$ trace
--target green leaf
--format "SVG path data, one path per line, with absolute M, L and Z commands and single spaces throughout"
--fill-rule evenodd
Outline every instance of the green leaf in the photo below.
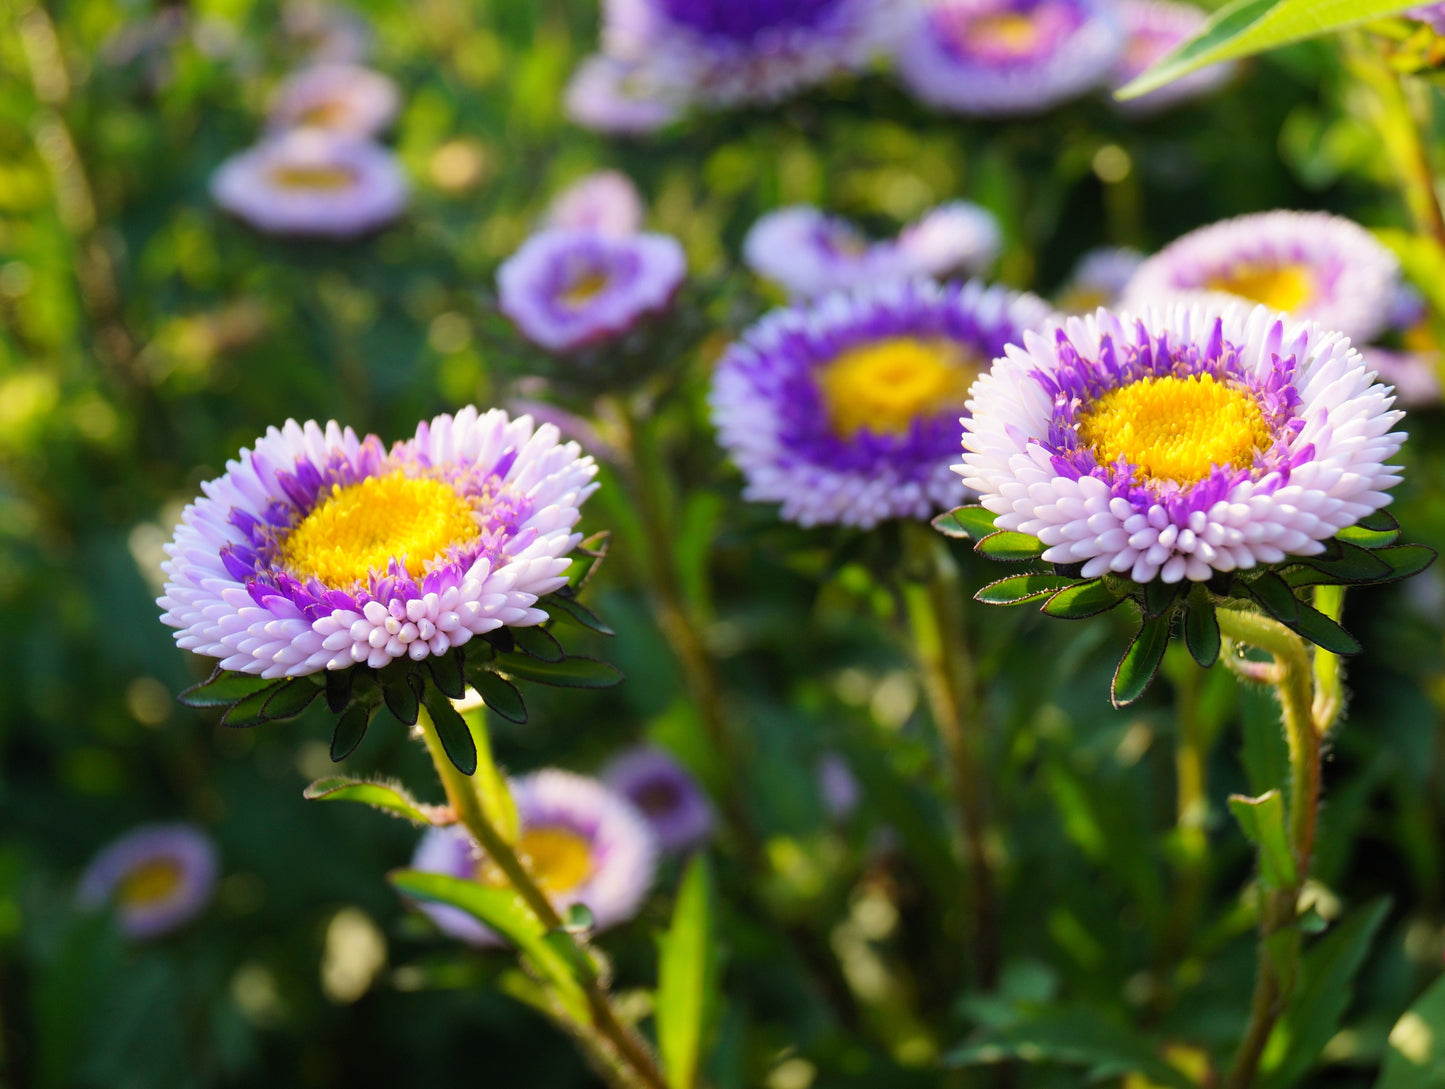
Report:
M 1385 16 L 1396 14 L 1416 5 L 1409 0 L 1235 0 L 1215 13 L 1194 37 L 1179 46 L 1115 94 L 1121 101 L 1138 97 L 1174 81 L 1202 67 L 1222 61 L 1236 59 L 1316 37 Z
M 1355 583 L 1377 582 L 1390 576 L 1391 568 L 1388 562 L 1375 553 L 1338 537 L 1334 542 L 1336 555 L 1325 557 L 1299 557 L 1296 562 L 1315 569 L 1340 582 Z
M 471 776 L 476 772 L 478 764 L 478 752 L 476 743 L 469 726 L 445 695 L 435 688 L 427 687 L 423 693 L 424 702 L 443 748 L 454 766 L 465 775 Z
M 1228 805 L 1245 835 L 1256 848 L 1259 856 L 1261 882 L 1270 889 L 1292 888 L 1298 880 L 1297 869 L 1288 841 L 1285 807 L 1279 790 L 1271 790 L 1253 799 L 1239 794 L 1229 796 Z
M 196 708 L 227 707 L 263 689 L 268 689 L 277 683 L 275 679 L 266 679 L 250 674 L 224 670 L 217 666 L 206 680 L 185 689 L 177 695 L 178 701 L 188 707 Z
M 272 716 L 267 715 L 265 708 L 268 701 L 286 682 L 273 680 L 268 682 L 268 686 L 254 692 L 230 706 L 221 719 L 221 725 L 236 728 L 247 728 L 270 721 Z
M 1340 530 L 1336 535 L 1336 540 L 1353 544 L 1363 548 L 1376 549 L 1393 544 L 1401 534 L 1398 523 L 1386 528 L 1371 528 L 1360 522 Z
M 517 808 L 504 774 L 494 761 L 484 714 L 480 707 L 461 713 L 471 732 L 477 753 L 477 765 L 473 779 L 484 813 L 505 840 L 515 843 L 519 830 L 519 817 Z
M 1256 1083 L 1259 1089 L 1288 1089 L 1304 1077 L 1337 1031 L 1341 1018 L 1350 1004 L 1352 981 L 1362 964 L 1375 935 L 1388 913 L 1389 901 L 1381 898 L 1355 911 L 1311 947 L 1304 956 L 1297 987 L 1266 1048 L 1266 1057 L 1279 1056 L 1262 1071 Z
M 1144 584 L 1143 601 L 1144 614 L 1150 617 L 1161 616 L 1170 611 L 1178 600 L 1190 591 L 1192 583 L 1184 581 L 1173 583 L 1166 583 L 1156 579 Z
M 1438 1089 L 1445 1084 L 1445 978 L 1437 980 L 1413 1006 L 1396 1023 L 1389 1036 L 1389 1050 L 1386 1055 L 1379 1079 L 1375 1082 L 1374 1089 Z
M 416 725 L 419 711 L 418 678 L 411 672 L 410 663 L 395 662 L 386 667 L 379 675 L 383 697 L 388 710 L 406 726 Z
M 465 693 L 464 663 L 461 650 L 455 650 L 446 654 L 428 656 L 425 660 L 429 671 L 437 687 L 447 696 L 452 699 L 462 699 Z
M 560 662 L 546 662 L 515 654 L 507 654 L 498 656 L 496 668 L 510 677 L 553 686 L 581 688 L 609 688 L 621 683 L 624 678 L 620 671 L 608 663 L 587 657 L 569 657 Z
M 561 662 L 566 656 L 560 643 L 550 633 L 539 627 L 529 626 L 511 628 L 516 648 L 529 656 L 548 662 Z
M 357 666 L 338 670 L 326 670 L 325 677 L 327 706 L 335 714 L 341 714 L 347 707 L 351 700 L 353 688 L 353 682 L 357 672 Z
M 1039 558 L 1048 547 L 1034 537 L 1020 533 L 1008 531 L 995 531 L 979 540 L 975 546 L 975 551 L 994 560 L 1013 562 L 1033 560 Z
M 986 585 L 975 594 L 975 600 L 984 603 L 998 605 L 1014 605 L 1049 595 L 1059 590 L 1076 584 L 1078 580 L 1064 576 L 1046 573 L 1030 573 L 1003 578 Z
M 1274 618 L 1288 625 L 1293 624 L 1299 616 L 1301 604 L 1291 588 L 1279 575 L 1269 570 L 1258 577 L 1241 583 L 1255 600 Z
M 1199 588 L 1192 592 L 1184 619 L 1184 634 L 1186 645 L 1195 661 L 1203 668 L 1210 668 L 1217 661 L 1221 646 L 1221 634 L 1215 609 L 1206 592 Z
M 308 677 L 297 677 L 287 682 L 271 693 L 264 706 L 263 712 L 268 720 L 291 718 L 299 714 L 321 694 L 322 689 Z
M 670 1089 L 692 1089 L 696 1082 L 696 1074 L 708 1020 L 716 1000 L 716 959 L 713 934 L 712 877 L 705 855 L 698 855 L 690 865 L 680 887 L 669 931 L 659 937 L 659 966 L 655 1011 L 658 1046 Z
M 586 607 L 580 604 L 572 594 L 560 590 L 542 599 L 539 603 L 539 607 L 550 608 L 555 607 L 564 616 L 583 627 L 609 637 L 614 636 L 615 631 Z
M 1372 554 L 1387 563 L 1392 571 L 1386 581 L 1394 581 L 1410 577 L 1428 568 L 1437 557 L 1437 550 L 1417 543 L 1379 549 Z
M 1111 697 L 1114 707 L 1123 707 L 1139 698 L 1153 680 L 1168 645 L 1172 623 L 1172 616 L 1146 617 L 1118 666 L 1113 681 Z
M 1362 649 L 1361 644 L 1335 621 L 1307 604 L 1300 601 L 1296 621 L 1288 625 L 1296 632 L 1317 645 L 1338 655 L 1347 656 L 1358 654 Z
M 1084 1066 L 1089 1069 L 1089 1083 L 1136 1072 L 1151 1082 L 1174 1089 L 1199 1089 L 1191 1080 L 1160 1057 L 1153 1042 L 1131 1028 L 1110 1019 L 1095 1007 L 1073 1007 L 1049 1010 L 998 1029 L 988 1030 L 975 1040 L 948 1053 L 943 1060 L 949 1067 L 993 1064 L 1013 1059 Z
M 339 762 L 351 754 L 361 742 L 369 726 L 376 705 L 365 703 L 354 703 L 339 717 L 335 726 L 330 747 L 330 757 L 333 762 Z
M 1081 619 L 1099 614 L 1115 607 L 1127 596 L 1118 592 L 1103 578 L 1096 578 L 1083 582 L 1079 582 L 1056 593 L 1041 607 L 1042 611 L 1051 616 L 1067 619 Z
M 518 724 L 526 724 L 527 712 L 522 695 L 513 684 L 490 669 L 480 669 L 469 674 L 469 680 L 483 700 L 486 706 L 508 721 Z
M 981 506 L 970 505 L 957 508 L 947 513 L 936 516 L 931 523 L 935 529 L 947 536 L 958 539 L 971 539 L 978 541 L 995 532 L 994 527 L 995 515 Z
M 347 801 L 365 804 L 403 818 L 419 825 L 432 825 L 432 818 L 401 787 L 381 782 L 355 780 L 343 777 L 330 777 L 315 781 L 306 788 L 302 795 L 308 800 Z

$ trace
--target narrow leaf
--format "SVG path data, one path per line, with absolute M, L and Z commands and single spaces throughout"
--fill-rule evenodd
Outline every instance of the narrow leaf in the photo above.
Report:
M 385 783 L 356 780 L 343 777 L 330 777 L 315 781 L 306 788 L 302 795 L 308 800 L 345 801 L 361 803 L 396 815 L 419 825 L 429 825 L 433 823 L 431 816 L 400 787 Z
M 526 724 L 527 713 L 523 697 L 512 683 L 489 669 L 480 669 L 469 673 L 469 681 L 481 697 L 486 706 L 508 721 L 518 724 Z
M 368 728 L 375 706 L 371 704 L 358 702 L 351 705 L 339 718 L 335 726 L 330 747 L 330 757 L 333 762 L 339 762 L 347 757 L 358 747 Z
M 1334 541 L 1336 553 L 1333 557 L 1302 557 L 1298 562 L 1327 574 L 1337 581 L 1352 583 L 1376 582 L 1389 577 L 1391 572 L 1390 564 L 1376 553 L 1349 542 L 1341 536 Z
M 248 728 L 271 720 L 271 716 L 267 715 L 265 708 L 267 702 L 286 682 L 273 680 L 268 683 L 268 687 L 256 691 L 233 704 L 222 717 L 221 722 L 223 726 L 238 728 Z
M 336 670 L 329 670 L 325 673 L 327 706 L 333 714 L 341 714 L 351 701 L 353 683 L 358 667 Z
M 974 550 L 992 559 L 1011 562 L 1025 561 L 1039 558 L 1048 547 L 1034 537 L 1020 533 L 1008 531 L 995 531 L 977 542 Z
M 988 604 L 1003 605 L 1014 605 L 1052 594 L 1060 589 L 1074 585 L 1079 580 L 1055 574 L 1032 573 L 1000 579 L 985 586 L 975 594 L 975 600 Z
M 298 677 L 289 681 L 271 693 L 264 706 L 264 715 L 270 720 L 290 718 L 299 714 L 321 694 L 322 690 L 308 677 Z
M 566 656 L 564 650 L 556 638 L 540 626 L 514 627 L 512 631 L 516 649 L 532 657 L 548 662 L 561 662 Z
M 621 683 L 624 678 L 620 671 L 608 663 L 587 657 L 569 657 L 560 662 L 546 662 L 516 654 L 499 655 L 496 668 L 511 677 L 552 686 L 583 688 L 609 688 Z
M 1160 616 L 1171 610 L 1176 602 L 1189 591 L 1192 584 L 1184 581 L 1169 583 L 1156 579 L 1144 584 L 1143 607 L 1145 615 L 1151 617 Z
M 1139 698 L 1153 680 L 1169 642 L 1172 616 L 1147 617 L 1117 667 L 1112 685 L 1112 701 L 1115 707 L 1122 707 Z
M 659 937 L 658 985 L 655 1005 L 658 1045 L 670 1089 L 692 1089 L 695 1083 L 707 1019 L 715 1000 L 715 962 L 711 897 L 712 878 L 706 857 L 700 854 L 690 865 L 680 887 L 669 931 Z
M 1230 796 L 1228 804 L 1245 835 L 1256 848 L 1259 856 L 1261 881 L 1270 889 L 1292 888 L 1297 880 L 1297 868 L 1288 842 L 1285 807 L 1279 790 L 1271 790 L 1253 799 L 1239 794 Z
M 1396 1023 L 1389 1036 L 1389 1046 L 1379 1078 L 1373 1089 L 1438 1089 L 1445 1084 L 1445 978 L 1437 980 L 1413 1006 Z
M 380 675 L 380 679 L 383 697 L 388 710 L 405 725 L 410 726 L 417 722 L 419 710 L 419 700 L 417 688 L 408 664 L 395 663 L 386 668 Z
M 1194 660 L 1203 668 L 1211 668 L 1217 660 L 1221 646 L 1221 635 L 1217 615 L 1213 604 L 1203 591 L 1196 591 L 1189 601 L 1184 620 L 1184 635 L 1186 644 Z
M 1241 583 L 1249 593 L 1271 616 L 1285 624 L 1293 624 L 1299 615 L 1301 604 L 1294 594 L 1288 583 L 1271 570 L 1256 578 L 1250 579 Z
M 425 705 L 443 748 L 454 766 L 465 775 L 471 776 L 476 772 L 478 764 L 478 750 L 471 729 L 446 696 L 438 690 L 428 687 L 424 693 Z
M 1358 654 L 1362 649 L 1361 644 L 1347 631 L 1334 620 L 1305 603 L 1300 602 L 1296 621 L 1290 625 L 1296 632 L 1317 645 L 1338 655 L 1347 656 Z
M 980 540 L 994 532 L 995 515 L 981 506 L 971 505 L 957 508 L 947 513 L 936 516 L 931 524 L 940 532 L 952 538 Z
M 1371 528 L 1360 522 L 1340 529 L 1336 535 L 1337 540 L 1350 543 L 1363 548 L 1374 549 L 1391 545 L 1399 538 L 1400 530 L 1398 523 L 1390 527 L 1382 528 Z
M 224 707 L 232 705 L 260 690 L 269 688 L 276 683 L 275 679 L 264 679 L 255 675 L 225 670 L 217 666 L 206 680 L 185 689 L 177 695 L 177 700 L 187 707 L 198 708 Z
M 544 598 L 538 603 L 539 607 L 548 608 L 555 607 L 563 615 L 583 627 L 609 637 L 615 635 L 615 631 L 590 610 L 578 602 L 575 596 L 559 591 Z
M 1378 558 L 1386 562 L 1392 570 L 1386 581 L 1394 581 L 1412 576 L 1426 569 L 1433 563 L 1437 556 L 1436 550 L 1428 546 L 1417 544 L 1409 544 L 1393 547 L 1383 548 L 1373 553 Z
M 428 656 L 425 660 L 429 671 L 437 687 L 450 699 L 460 699 L 465 695 L 464 660 L 462 651 L 458 649 L 445 654 Z
M 1063 589 L 1052 596 L 1041 608 L 1043 612 L 1051 616 L 1067 619 L 1080 619 L 1096 615 L 1113 608 L 1125 599 L 1125 595 L 1118 593 L 1102 578 L 1095 578 Z

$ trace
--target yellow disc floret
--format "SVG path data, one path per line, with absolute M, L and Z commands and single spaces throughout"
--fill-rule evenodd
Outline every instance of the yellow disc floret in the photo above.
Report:
M 553 895 L 569 893 L 590 876 L 593 867 L 588 839 L 569 829 L 545 826 L 523 830 L 516 845 L 519 854 L 526 858 L 529 872 L 543 892 Z M 482 883 L 498 886 L 506 884 L 505 875 L 489 857 L 479 863 L 477 877 Z
M 303 191 L 334 192 L 350 188 L 355 184 L 356 176 L 352 170 L 340 167 L 316 166 L 277 166 L 269 172 L 270 182 L 282 189 Z
M 1282 311 L 1291 311 L 1313 300 L 1316 294 L 1314 276 L 1308 266 L 1297 264 L 1274 265 L 1260 264 L 1242 264 L 1227 272 L 1212 277 L 1206 282 L 1209 289 L 1228 293 Z
M 392 559 L 402 561 L 408 574 L 417 579 L 425 574 L 428 562 L 441 557 L 453 547 L 477 537 L 479 530 L 472 506 L 449 485 L 435 479 L 407 477 L 400 471 L 347 486 L 335 485 L 281 543 L 281 561 L 300 579 L 315 578 L 330 588 L 344 588 L 364 579 L 373 571 L 385 573 Z
M 1188 484 L 1204 479 L 1216 465 L 1244 469 L 1252 464 L 1255 452 L 1269 447 L 1271 440 L 1269 427 L 1256 400 L 1249 391 L 1222 383 L 1211 374 L 1183 377 L 1150 377 L 1110 391 L 1089 405 L 1080 418 L 1078 435 L 1104 466 L 1124 459 L 1150 478 Z
M 946 340 L 925 341 L 898 336 L 844 351 L 819 371 L 818 382 L 832 430 L 841 437 L 850 437 L 863 430 L 888 434 L 905 434 L 915 421 L 951 409 L 961 409 L 978 370 L 974 361 L 960 345 Z
M 1005 12 L 982 16 L 969 22 L 964 33 L 967 42 L 975 48 L 1017 56 L 1027 56 L 1037 48 L 1041 36 L 1039 22 L 1019 13 Z
M 593 271 L 580 276 L 564 291 L 560 294 L 559 299 L 565 305 L 576 308 L 587 304 L 609 286 L 610 279 L 605 273 Z
M 141 863 L 125 875 L 117 887 L 116 900 L 123 907 L 134 908 L 147 907 L 164 902 L 172 898 L 180 888 L 183 880 L 183 868 L 177 860 L 168 858 L 158 858 Z

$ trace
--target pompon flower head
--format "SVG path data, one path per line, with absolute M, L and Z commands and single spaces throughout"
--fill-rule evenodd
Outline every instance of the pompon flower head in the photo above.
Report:
M 1133 80 L 1201 29 L 1209 16 L 1201 8 L 1171 0 L 1117 0 L 1116 11 L 1124 29 L 1125 47 L 1110 76 L 1110 88 L 1116 90 Z M 1110 104 L 1125 114 L 1146 115 L 1207 94 L 1232 78 L 1237 67 L 1232 62 L 1205 66 L 1146 95 L 1124 101 L 1110 98 Z
M 583 904 L 591 911 L 598 931 L 633 918 L 651 885 L 656 868 L 657 844 L 645 819 L 631 803 L 598 781 L 557 769 L 543 769 L 511 782 L 521 830 L 516 847 L 542 891 L 563 916 L 574 904 Z M 424 834 L 411 860 L 413 869 L 480 881 L 490 885 L 505 885 L 505 877 L 463 828 L 432 828 Z M 424 902 L 418 906 L 447 934 L 479 946 L 501 945 L 498 934 L 455 907 Z
M 383 74 L 360 66 L 345 64 L 319 64 L 296 71 L 282 83 L 274 95 L 269 114 L 269 122 L 273 128 L 313 127 L 338 131 L 361 137 L 370 137 L 381 133 L 396 116 L 400 96 L 395 83 Z
M 693 777 L 669 753 L 655 747 L 639 746 L 615 756 L 602 770 L 601 779 L 611 789 L 632 803 L 647 821 L 661 849 L 667 852 L 679 852 L 694 847 L 709 837 L 714 826 L 714 813 L 711 805 Z
M 603 54 L 593 54 L 581 62 L 564 91 L 564 103 L 568 116 L 576 123 L 591 130 L 622 135 L 640 136 L 655 132 L 680 117 L 688 104 L 685 88 L 662 83 L 646 63 L 626 61 Z
M 216 884 L 218 864 L 214 845 L 208 836 L 193 825 L 178 823 L 141 825 L 109 844 L 91 860 L 80 880 L 77 898 L 82 907 L 95 908 L 112 905 L 121 931 L 134 939 L 150 938 L 174 930 L 200 913 L 211 899 Z
M 1236 217 L 1187 233 L 1143 263 L 1125 290 L 1124 305 L 1134 311 L 1149 303 L 1192 292 L 1223 292 L 1340 332 L 1359 343 L 1367 342 L 1387 324 L 1398 281 L 1398 261 L 1370 233 L 1351 221 L 1325 213 L 1278 211 Z
M 1134 316 L 1101 311 L 1040 333 L 1027 333 L 973 386 L 958 472 L 1002 528 L 1038 538 L 1046 562 L 1081 565 L 1086 579 L 1113 572 L 1139 583 L 1207 580 L 1215 574 L 1321 553 L 1323 541 L 1389 503 L 1388 489 L 1400 480 L 1389 462 L 1403 441 L 1392 396 L 1345 337 L 1262 307 L 1233 306 L 1223 312 L 1179 302 Z
M 633 327 L 645 314 L 666 310 L 686 274 L 686 261 L 681 245 L 670 236 L 645 233 L 620 237 L 593 230 L 547 230 L 532 236 L 498 268 L 497 278 L 500 308 L 527 338 L 552 351 L 567 351 L 616 336 Z
M 1038 113 L 1103 83 L 1121 53 L 1123 38 L 1111 8 L 1101 0 L 931 0 L 918 8 L 897 52 L 898 76 L 916 97 L 930 105 L 966 114 L 1002 116 Z
M 990 213 L 974 204 L 958 200 L 935 209 L 904 229 L 896 240 L 871 242 L 847 221 L 806 205 L 786 207 L 763 216 L 753 225 L 743 243 L 744 260 L 758 274 L 783 286 L 794 297 L 813 297 L 837 290 L 918 276 L 940 277 L 951 272 L 982 273 L 998 254 L 1001 237 L 997 222 Z
M 782 503 L 781 516 L 806 526 L 833 522 L 867 528 L 889 518 L 921 519 L 962 502 L 966 491 L 948 467 L 962 433 L 957 421 L 973 378 L 1025 330 L 1041 325 L 1050 313 L 1041 299 L 978 283 L 940 285 L 920 280 L 895 282 L 777 310 L 750 328 L 726 351 L 716 369 L 709 403 L 720 442 L 744 474 L 748 500 Z
M 359 438 L 350 428 L 289 421 L 228 463 L 226 474 L 201 486 L 205 496 L 186 508 L 163 567 L 167 581 L 159 603 L 180 647 L 218 659 L 222 668 L 269 678 L 292 677 L 364 663 L 375 669 L 403 656 L 417 662 L 500 627 L 535 625 L 546 619 L 536 600 L 564 585 L 580 505 L 594 490 L 595 463 L 572 443 L 561 444 L 556 428 L 470 407 L 420 424 L 414 436 L 387 449 L 376 435 Z
M 322 129 L 301 128 L 284 131 L 225 161 L 210 181 L 212 196 L 221 207 L 267 233 L 351 238 L 382 226 L 405 211 L 409 192 L 396 157 L 384 147 L 351 135 Z
M 633 235 L 640 230 L 644 216 L 644 205 L 636 187 L 628 176 L 616 170 L 605 170 L 588 174 L 574 183 L 553 199 L 546 213 L 544 227 L 552 229 L 594 230 L 604 234 L 619 236 Z
M 1119 301 L 1126 287 L 1144 260 L 1144 255 L 1128 247 L 1101 247 L 1089 251 L 1082 256 L 1056 300 L 1060 309 L 1068 313 L 1081 313 L 1090 312 L 1100 307 L 1110 307 Z

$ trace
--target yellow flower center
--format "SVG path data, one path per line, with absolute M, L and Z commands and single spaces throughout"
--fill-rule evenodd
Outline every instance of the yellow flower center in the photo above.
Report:
M 847 350 L 825 365 L 818 374 L 818 383 L 833 432 L 846 439 L 863 430 L 891 434 L 905 434 L 916 420 L 964 405 L 969 387 L 978 372 L 977 362 L 962 346 L 947 340 L 926 341 L 898 336 Z
M 277 166 L 269 172 L 270 181 L 276 186 L 283 189 L 333 192 L 349 188 L 355 183 L 355 176 L 351 170 L 339 167 Z
M 967 42 L 974 47 L 1017 55 L 1029 54 L 1037 45 L 1040 31 L 1039 23 L 1024 15 L 1011 12 L 1006 12 L 983 16 L 969 22 L 965 34 Z
M 559 296 L 560 301 L 570 307 L 579 307 L 589 302 L 604 290 L 610 282 L 608 276 L 601 272 L 594 271 L 581 276 Z
M 582 836 L 566 828 L 552 827 L 538 827 L 523 830 L 516 845 L 518 853 L 526 857 L 531 874 L 542 891 L 551 895 L 565 894 L 584 882 L 591 875 L 592 861 L 589 842 Z M 506 876 L 490 858 L 485 858 L 478 864 L 477 879 L 484 884 L 499 886 L 507 884 Z
M 1109 391 L 1087 408 L 1079 421 L 1078 436 L 1093 449 L 1102 466 L 1122 459 L 1138 467 L 1148 477 L 1188 484 L 1204 479 L 1215 466 L 1248 467 L 1256 451 L 1268 448 L 1271 438 L 1268 425 L 1254 397 L 1248 391 L 1223 384 L 1210 374 L 1182 378 L 1171 376 L 1149 378 Z
M 120 906 L 128 908 L 144 908 L 164 902 L 174 896 L 182 885 L 184 874 L 181 864 L 174 859 L 160 858 L 144 862 L 126 874 L 118 886 L 116 899 Z
M 1274 266 L 1261 264 L 1245 264 L 1207 280 L 1208 289 L 1229 293 L 1283 311 L 1290 311 L 1312 300 L 1316 294 L 1314 278 L 1308 266 L 1296 264 Z
M 471 540 L 480 533 L 471 505 L 448 484 L 433 479 L 409 477 L 399 472 L 347 486 L 335 485 L 281 544 L 281 560 L 299 579 L 315 578 L 328 587 L 342 588 L 364 579 L 373 571 L 384 572 L 393 558 L 403 561 L 407 573 L 417 579 L 425 573 L 428 564 L 454 546 Z
M 344 99 L 336 98 L 322 101 L 300 113 L 296 119 L 296 125 L 308 125 L 325 128 L 338 127 L 346 121 L 350 112 Z

